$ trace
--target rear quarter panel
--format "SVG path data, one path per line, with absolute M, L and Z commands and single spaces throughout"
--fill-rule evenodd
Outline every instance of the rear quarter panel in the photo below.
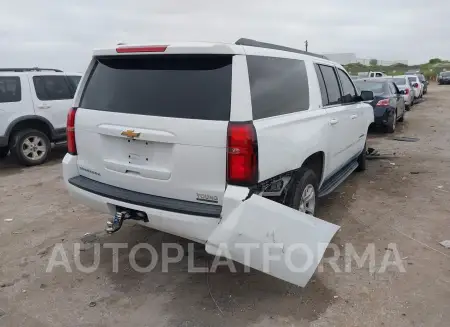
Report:
M 322 106 L 319 85 L 312 61 L 305 61 L 308 77 L 308 82 L 310 98 L 310 103 L 309 110 L 302 111 L 290 114 L 255 120 L 254 125 L 257 132 L 258 142 L 259 166 L 259 181 L 263 181 L 283 173 L 297 169 L 302 166 L 303 162 L 311 155 L 322 150 L 325 154 L 325 168 L 326 166 L 327 156 L 328 118 L 326 110 Z M 326 176 L 325 170 L 323 176 Z

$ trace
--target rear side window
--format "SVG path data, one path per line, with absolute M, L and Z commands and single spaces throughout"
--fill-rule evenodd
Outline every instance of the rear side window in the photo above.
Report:
M 327 102 L 323 105 L 333 105 L 340 104 L 341 94 L 338 80 L 333 67 L 322 65 L 318 65 L 323 76 L 326 88 L 327 94 Z
M 210 55 L 154 55 L 150 56 L 121 56 L 98 58 L 82 95 L 80 107 L 88 109 L 112 112 L 179 118 L 210 120 L 229 120 L 230 115 L 232 72 L 232 56 Z
M 308 79 L 304 61 L 300 60 L 258 56 L 247 56 L 247 61 L 251 91 L 251 95 L 253 115 L 253 119 L 259 119 L 297 112 L 309 109 L 309 94 Z
M 323 105 L 327 105 L 328 103 L 328 97 L 324 79 L 321 71 L 318 65 L 316 64 L 314 64 L 319 83 L 320 91 L 321 91 L 322 103 Z
M 342 103 L 350 103 L 355 102 L 356 98 L 356 91 L 354 86 L 351 80 L 345 72 L 338 68 L 338 72 L 339 78 L 341 82 L 343 94 L 342 97 Z
M 75 90 L 77 88 L 79 83 L 81 79 L 81 76 L 72 75 L 68 75 L 67 77 L 69 81 L 72 85 L 72 86 Z
M 14 76 L 9 77 L 7 76 L 0 76 L 0 103 L 17 102 L 21 102 L 21 92 L 20 77 Z
M 67 81 L 65 76 L 56 76 L 45 75 L 41 76 L 33 76 L 33 82 L 35 89 L 37 98 L 42 101 L 60 100 L 73 99 L 73 93 L 70 88 Z

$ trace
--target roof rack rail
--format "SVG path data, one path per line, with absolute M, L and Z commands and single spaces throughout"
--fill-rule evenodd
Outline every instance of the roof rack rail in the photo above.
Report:
M 50 68 L 44 68 L 34 67 L 32 68 L 0 68 L 0 72 L 23 72 L 42 71 L 50 71 L 59 72 L 63 72 L 62 70 Z
M 316 57 L 328 60 L 326 56 L 314 53 L 301 50 L 284 46 L 263 42 L 258 41 L 251 39 L 243 38 L 241 38 L 234 43 L 237 45 L 250 46 L 263 48 L 279 50 L 284 51 L 297 53 Z

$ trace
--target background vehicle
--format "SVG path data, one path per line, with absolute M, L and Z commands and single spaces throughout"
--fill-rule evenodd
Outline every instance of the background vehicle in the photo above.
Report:
M 396 76 L 392 77 L 393 82 L 394 82 L 400 91 L 403 91 L 403 96 L 406 108 L 406 110 L 409 110 L 410 108 L 414 103 L 414 94 L 413 87 L 411 83 L 408 78 L 404 75 L 402 76 Z
M 428 82 L 423 74 L 416 74 L 417 78 L 418 77 L 420 82 L 421 82 L 423 90 L 423 94 L 424 96 L 427 92 L 427 89 L 429 82 Z
M 383 77 L 387 77 L 387 75 L 383 72 L 370 71 L 368 77 L 370 78 Z
M 413 87 L 415 99 L 417 99 L 422 98 L 423 94 L 423 88 L 422 84 L 419 79 L 418 76 L 414 75 L 406 75 L 408 78 Z
M 404 91 L 400 91 L 393 81 L 390 79 L 365 79 L 363 80 L 356 80 L 355 85 L 362 91 L 372 91 L 374 95 L 374 99 L 369 103 L 373 106 L 375 120 L 375 124 L 386 127 L 387 132 L 392 133 L 395 131 L 397 121 L 402 122 L 404 121 L 405 113 L 405 104 L 403 96 Z
M 0 70 L 0 157 L 5 157 L 10 150 L 20 163 L 29 166 L 41 164 L 45 161 L 51 149 L 51 142 L 57 142 L 64 141 L 66 137 L 66 119 L 75 91 L 82 74 L 69 74 L 56 69 L 28 68 L 6 68 Z
M 314 248 L 318 241 L 329 241 L 336 231 L 335 226 L 313 217 L 319 197 L 330 193 L 356 169 L 365 170 L 365 146 L 368 128 L 373 121 L 373 111 L 362 99 L 374 99 L 371 92 L 359 94 L 342 66 L 308 52 L 241 38 L 235 44 L 185 43 L 162 46 L 122 45 L 117 48 L 97 50 L 74 99 L 74 107 L 68 114 L 68 153 L 63 161 L 64 180 L 70 193 L 95 209 L 117 216 L 134 216 L 140 224 L 206 244 L 207 251 L 215 254 L 219 243 L 230 243 L 230 259 L 242 262 L 242 255 L 232 244 L 235 239 L 264 243 L 273 230 L 285 245 L 301 241 Z M 291 272 L 281 260 L 273 273 L 277 277 L 303 285 L 305 274 Z M 115 218 L 107 224 L 109 233 L 119 229 Z M 254 235 L 256 221 L 261 229 Z M 316 270 L 313 264 L 308 278 Z
M 438 84 L 441 85 L 446 84 L 450 84 L 450 70 L 449 72 L 445 71 L 440 73 L 438 79 Z

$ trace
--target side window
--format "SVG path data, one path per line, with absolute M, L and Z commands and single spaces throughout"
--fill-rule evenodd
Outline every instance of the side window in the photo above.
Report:
M 339 83 L 333 67 L 323 65 L 319 65 L 321 71 L 324 79 L 327 92 L 328 100 L 326 104 L 324 102 L 324 105 L 331 105 L 340 104 L 341 92 L 340 93 Z
M 328 103 L 328 97 L 324 79 L 321 71 L 318 65 L 319 64 L 314 64 L 315 69 L 316 73 L 319 82 L 320 92 L 321 90 L 322 103 L 325 107 Z
M 58 76 L 44 75 L 42 76 L 34 76 L 33 81 L 36 92 L 37 98 L 42 101 L 59 100 L 72 99 L 73 97 L 72 92 L 66 80 L 66 76 Z
M 355 102 L 357 93 L 356 92 L 355 88 L 351 80 L 345 72 L 338 68 L 338 72 L 339 78 L 341 82 L 343 94 L 342 97 L 342 103 L 350 103 Z
M 382 77 L 382 74 L 380 73 L 376 73 L 376 77 Z
M 393 83 L 388 83 L 390 91 L 390 93 L 395 95 L 397 93 L 396 90 L 395 85 L 394 87 Z
M 300 60 L 257 56 L 247 56 L 247 60 L 250 84 L 253 115 L 253 119 L 258 119 L 286 114 L 292 113 L 309 109 L 309 94 L 308 79 L 304 61 Z
M 72 85 L 74 89 L 75 91 L 81 79 L 81 76 L 72 75 L 68 75 L 67 77 L 69 81 Z
M 7 76 L 0 76 L 0 103 L 17 102 L 21 102 L 21 90 L 20 77 L 14 76 L 9 77 Z
M 370 73 L 370 77 L 374 77 L 374 73 Z
M 399 94 L 400 92 L 400 91 L 395 83 L 391 83 L 393 90 L 394 94 Z

